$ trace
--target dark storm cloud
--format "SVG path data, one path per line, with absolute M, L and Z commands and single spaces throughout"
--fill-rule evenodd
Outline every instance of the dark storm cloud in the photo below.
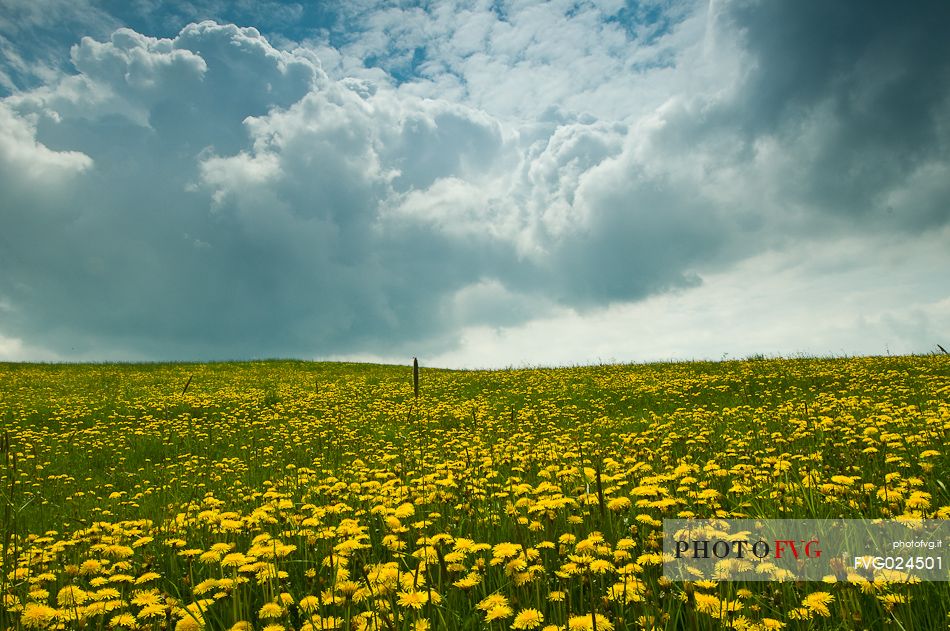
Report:
M 777 135 L 788 148 L 798 151 L 797 137 L 808 133 L 810 146 L 801 148 L 800 159 L 806 163 L 784 192 L 815 208 L 870 219 L 897 212 L 902 227 L 919 231 L 950 221 L 950 206 L 946 198 L 912 207 L 895 209 L 886 196 L 922 167 L 950 160 L 950 39 L 945 30 L 950 21 L 950 3 L 935 1 L 909 4 L 877 1 L 857 3 L 808 0 L 801 2 L 730 2 L 725 7 L 726 20 L 737 30 L 750 58 L 750 70 L 738 101 L 723 111 L 728 124 L 752 136 Z

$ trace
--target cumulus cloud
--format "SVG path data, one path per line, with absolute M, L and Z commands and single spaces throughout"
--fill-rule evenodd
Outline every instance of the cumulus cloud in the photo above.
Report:
M 656 2 L 631 10 L 620 3 L 470 3 L 416 7 L 353 2 L 308 31 L 277 33 L 286 16 L 259 20 L 275 33 L 210 20 L 188 24 L 164 38 L 125 27 L 73 40 L 71 65 L 0 101 L 0 176 L 2 203 L 0 330 L 7 356 L 38 348 L 56 356 L 114 358 L 214 358 L 274 355 L 388 357 L 426 353 L 464 364 L 458 353 L 478 354 L 472 343 L 519 348 L 503 335 L 515 333 L 544 347 L 550 321 L 626 326 L 616 313 L 662 318 L 663 309 L 723 314 L 723 304 L 743 300 L 741 286 L 802 285 L 819 276 L 838 280 L 825 286 L 826 300 L 841 303 L 840 330 L 864 321 L 869 336 L 896 329 L 919 346 L 944 320 L 946 296 L 935 283 L 920 284 L 906 302 L 873 310 L 848 287 L 846 270 L 881 249 L 881 234 L 899 234 L 915 244 L 947 233 L 949 80 L 943 40 L 924 16 L 896 16 L 885 6 L 851 24 L 853 12 L 818 2 L 788 6 L 740 0 L 722 3 Z M 748 317 L 782 349 L 824 347 L 788 343 L 795 333 L 816 336 L 814 325 L 796 316 L 776 328 L 765 323 L 783 307 L 782 292 L 771 292 L 766 312 Z M 842 249 L 848 256 L 826 259 L 825 271 L 797 267 L 800 253 Z M 671 355 L 709 346 L 695 335 L 679 347 L 665 329 L 654 335 Z M 207 2 L 190 5 L 195 17 L 253 10 Z M 155 23 L 182 19 L 146 2 L 138 13 Z M 734 337 L 742 331 L 740 310 L 713 323 Z M 779 262 L 762 281 L 749 276 L 762 259 Z M 901 264 L 909 271 L 928 264 L 918 255 Z M 281 5 L 299 17 L 310 8 Z M 700 328 L 695 318 L 669 319 Z
M 103 349 L 103 353 L 174 356 L 294 354 L 336 351 L 397 339 L 416 342 L 446 333 L 440 314 L 456 290 L 502 266 L 503 251 L 488 265 L 459 265 L 459 255 L 478 262 L 477 242 L 499 240 L 458 234 L 453 220 L 442 231 L 431 213 L 409 219 L 412 193 L 458 181 L 470 185 L 498 166 L 497 155 L 506 150 L 500 127 L 491 117 L 456 104 L 400 99 L 390 90 L 365 90 L 351 82 L 331 82 L 309 59 L 274 49 L 256 30 L 201 22 L 187 27 L 174 39 L 154 39 L 120 28 L 106 43 L 84 38 L 71 53 L 79 72 L 53 85 L 6 99 L 3 112 L 12 137 L 2 146 L 6 169 L 11 178 L 58 169 L 79 172 L 58 200 L 42 200 L 45 182 L 36 182 L 34 198 L 4 210 L 12 229 L 6 235 L 11 274 L 4 279 L 2 293 L 17 308 L 4 316 L 4 329 L 55 348 Z M 37 221 L 38 208 L 55 221 Z
M 7 132 L 0 140 L 0 162 L 5 173 L 15 173 L 26 180 L 23 184 L 44 186 L 59 179 L 82 172 L 91 166 L 92 160 L 83 153 L 75 151 L 54 151 L 35 140 L 35 127 L 29 117 L 17 117 L 7 106 L 0 104 L 0 125 Z M 12 179 L 5 182 L 6 187 L 16 187 L 18 182 Z

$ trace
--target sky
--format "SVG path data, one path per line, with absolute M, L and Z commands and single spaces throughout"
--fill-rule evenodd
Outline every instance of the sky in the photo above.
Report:
M 830 356 L 928 353 L 950 345 L 950 37 L 950 2 L 679 0 L 345 2 L 93 0 L 0 0 L 0 361 L 208 360 L 286 357 L 390 362 L 470 368 L 808 355 Z

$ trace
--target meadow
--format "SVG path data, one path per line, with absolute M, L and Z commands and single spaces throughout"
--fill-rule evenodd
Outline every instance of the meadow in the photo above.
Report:
M 280 361 L 206 364 L 76 365 L 0 364 L 0 518 L 3 522 L 0 627 L 15 629 L 372 629 L 376 630 L 471 629 L 611 630 L 616 629 L 947 629 L 950 595 L 946 583 L 828 582 L 669 582 L 662 577 L 660 547 L 663 517 L 917 517 L 950 519 L 948 436 L 950 432 L 950 356 L 779 359 L 488 371 L 422 370 L 419 397 L 414 396 L 410 367 Z

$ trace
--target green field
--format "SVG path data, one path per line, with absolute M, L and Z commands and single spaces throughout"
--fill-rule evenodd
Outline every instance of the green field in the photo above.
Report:
M 204 364 L 0 365 L 0 489 L 3 544 L 0 628 L 279 629 L 850 629 L 947 629 L 950 594 L 946 583 L 909 584 L 876 582 L 671 583 L 662 579 L 659 550 L 663 517 L 915 517 L 950 519 L 950 356 L 761 360 L 492 371 L 451 371 L 422 368 L 419 399 L 414 398 L 410 367 L 285 361 Z

